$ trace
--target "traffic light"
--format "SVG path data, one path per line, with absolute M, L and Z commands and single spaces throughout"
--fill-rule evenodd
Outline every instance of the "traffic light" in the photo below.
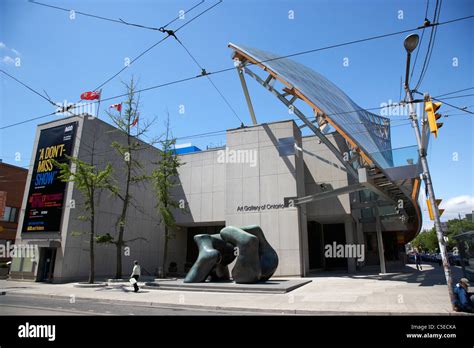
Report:
M 430 131 L 432 133 L 437 137 L 438 133 L 438 129 L 442 127 L 443 123 L 439 122 L 438 124 L 437 120 L 442 117 L 441 114 L 435 112 L 442 106 L 442 103 L 438 102 L 434 103 L 430 100 L 430 101 L 425 102 L 425 110 L 427 114 Z
M 427 203 L 428 211 L 430 219 L 430 220 L 434 220 L 434 216 L 432 208 L 430 199 L 427 199 L 426 201 Z M 436 199 L 435 202 L 436 206 L 439 207 L 440 203 L 441 203 L 442 199 Z M 439 214 L 440 217 L 446 209 L 440 209 L 438 207 Z

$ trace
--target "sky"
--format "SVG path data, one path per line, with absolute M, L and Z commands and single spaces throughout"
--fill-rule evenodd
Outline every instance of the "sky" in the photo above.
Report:
M 227 46 L 229 42 L 245 45 L 283 55 L 418 27 L 423 23 L 427 2 L 423 0 L 390 1 L 306 0 L 225 0 L 217 6 L 179 30 L 177 36 L 201 65 L 209 72 L 232 67 L 231 51 Z M 81 93 L 92 90 L 120 70 L 124 64 L 164 37 L 163 33 L 69 13 L 33 4 L 25 0 L 0 0 L 0 68 L 57 102 L 77 102 Z M 148 137 L 161 135 L 168 110 L 173 134 L 180 143 L 189 143 L 201 147 L 225 145 L 225 135 L 191 137 L 187 136 L 239 127 L 241 122 L 252 124 L 237 73 L 233 70 L 210 76 L 236 113 L 237 117 L 206 79 L 201 78 L 143 92 L 141 96 L 141 119 L 158 119 Z M 333 82 L 363 108 L 380 107 L 383 103 L 400 102 L 400 82 L 405 70 L 406 54 L 402 44 L 407 33 L 298 56 L 292 59 L 310 67 Z M 431 138 L 428 157 L 437 198 L 443 198 L 442 208 L 446 208 L 442 221 L 474 210 L 473 115 L 443 105 L 440 111 L 447 116 L 437 139 Z M 435 96 L 473 86 L 474 23 L 472 19 L 438 27 L 433 53 L 420 90 Z M 135 77 L 141 89 L 198 75 L 200 70 L 175 39 L 169 38 L 148 52 L 103 87 L 102 98 L 124 94 L 124 83 Z M 100 0 L 64 1 L 43 0 L 47 4 L 159 28 L 200 1 Z M 49 103 L 5 75 L 0 73 L 0 128 L 8 125 L 51 113 L 56 109 Z M 13 127 L 0 129 L 0 157 L 4 162 L 25 167 L 29 165 L 36 125 L 63 117 L 55 115 Z M 294 118 L 282 104 L 254 81 L 247 79 L 258 123 Z M 393 148 L 416 145 L 415 134 L 405 115 L 384 115 L 391 119 Z M 474 1 L 453 0 L 442 2 L 440 22 L 474 14 Z M 168 28 L 175 29 L 218 1 L 207 0 Z M 426 51 L 429 31 L 426 30 L 412 80 L 418 79 Z M 445 100 L 451 104 L 474 111 L 474 96 Z M 108 121 L 104 109 L 122 99 L 115 99 L 101 104 L 98 117 Z M 424 228 L 432 227 L 432 223 L 427 216 L 426 203 L 422 202 Z M 432 19 L 436 0 L 429 0 L 428 17 Z M 450 96 L 473 94 L 472 90 Z

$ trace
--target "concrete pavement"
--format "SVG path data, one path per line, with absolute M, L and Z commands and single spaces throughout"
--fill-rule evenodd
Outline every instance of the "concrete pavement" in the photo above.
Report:
M 134 293 L 129 283 L 115 283 L 103 288 L 76 288 L 71 284 L 49 284 L 0 280 L 0 291 L 6 291 L 7 295 L 12 294 L 47 297 L 72 301 L 79 299 L 101 302 L 132 304 L 151 306 L 165 306 L 190 309 L 197 308 L 210 310 L 263 311 L 268 313 L 299 314 L 316 314 L 399 315 L 411 314 L 448 315 L 460 315 L 451 311 L 451 307 L 444 279 L 443 269 L 436 265 L 424 265 L 423 271 L 418 271 L 409 264 L 402 272 L 385 275 L 381 277 L 376 274 L 360 274 L 354 275 L 325 272 L 310 278 L 312 282 L 286 294 L 226 293 L 141 289 L 139 293 Z M 453 266 L 453 276 L 456 281 L 461 276 L 459 268 Z

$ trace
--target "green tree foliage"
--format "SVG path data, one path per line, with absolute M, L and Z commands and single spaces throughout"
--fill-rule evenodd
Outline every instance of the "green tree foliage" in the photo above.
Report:
M 183 164 L 174 150 L 176 139 L 170 137 L 169 114 L 166 124 L 166 135 L 164 140 L 159 141 L 161 149 L 160 157 L 152 174 L 153 187 L 157 198 L 157 212 L 164 227 L 164 250 L 162 259 L 163 271 L 163 276 L 166 277 L 167 267 L 168 242 L 171 238 L 176 228 L 176 221 L 172 210 L 179 209 L 185 211 L 185 206 L 180 206 L 179 202 L 174 200 L 171 192 L 172 188 L 178 185 L 178 168 Z
M 448 238 L 447 246 L 447 250 L 450 251 L 456 246 L 456 242 L 453 237 L 463 232 L 474 230 L 474 223 L 470 221 L 458 219 L 447 220 L 448 229 L 445 234 Z M 436 233 L 434 226 L 432 229 L 423 231 L 410 243 L 420 251 L 433 252 L 439 251 L 438 241 Z
M 109 187 L 112 193 L 121 201 L 122 205 L 120 213 L 116 223 L 116 229 L 114 237 L 109 234 L 100 237 L 100 243 L 110 243 L 116 245 L 116 271 L 115 278 L 119 279 L 122 278 L 122 260 L 123 248 L 130 242 L 139 239 L 145 239 L 140 237 L 129 240 L 125 240 L 126 224 L 130 205 L 140 211 L 140 206 L 134 199 L 131 193 L 131 187 L 150 179 L 150 176 L 145 173 L 143 165 L 138 159 L 140 152 L 150 145 L 138 141 L 139 137 L 144 135 L 153 123 L 140 118 L 139 112 L 140 100 L 140 96 L 135 93 L 136 85 L 133 78 L 129 84 L 124 83 L 127 92 L 126 99 L 123 103 L 123 112 L 117 113 L 106 112 L 123 137 L 124 141 L 114 141 L 111 145 L 122 160 L 122 165 L 123 171 L 119 177 L 118 184 Z
M 67 156 L 70 163 L 60 163 L 54 160 L 53 163 L 60 171 L 59 179 L 65 182 L 69 182 L 74 183 L 74 188 L 78 190 L 82 195 L 84 199 L 83 211 L 83 215 L 78 218 L 83 221 L 89 221 L 90 225 L 88 233 L 89 237 L 90 263 L 89 277 L 88 282 L 92 284 L 95 280 L 95 256 L 94 252 L 95 232 L 95 209 L 97 196 L 102 190 L 110 187 L 109 179 L 112 172 L 112 166 L 108 163 L 103 170 L 100 170 L 94 165 L 73 157 Z

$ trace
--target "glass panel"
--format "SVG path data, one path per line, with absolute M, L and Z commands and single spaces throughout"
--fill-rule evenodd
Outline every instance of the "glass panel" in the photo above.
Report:
M 16 221 L 17 209 L 18 208 L 11 208 L 11 213 L 9 219 L 10 222 L 14 222 Z
M 9 221 L 9 219 L 11 211 L 11 207 L 6 206 L 4 210 L 4 214 L 1 220 L 4 221 Z
M 33 270 L 33 262 L 32 258 L 28 257 L 24 257 L 23 260 L 22 272 L 32 272 Z
M 305 66 L 286 58 L 278 59 L 277 55 L 250 47 L 233 45 L 244 53 L 267 66 L 300 91 L 317 106 L 346 134 L 369 155 L 373 153 L 378 153 L 377 158 L 371 158 L 381 167 L 393 167 L 390 149 L 391 149 L 390 126 L 390 120 L 364 110 L 353 101 L 340 89 L 330 81 L 320 74 Z
M 401 166 L 414 165 L 418 164 L 419 159 L 418 148 L 416 144 L 412 146 L 405 147 L 383 151 L 384 152 L 371 153 L 372 157 L 377 158 L 381 158 L 390 156 L 392 159 L 391 166 L 383 166 L 380 168 L 386 168 L 397 167 Z
M 294 137 L 289 137 L 285 138 L 282 138 L 278 139 L 278 146 L 279 156 L 287 156 L 294 155 L 295 153 L 295 141 Z
M 11 269 L 10 267 L 11 272 L 19 272 L 21 268 L 21 264 L 22 258 L 18 257 L 13 257 L 12 260 Z

